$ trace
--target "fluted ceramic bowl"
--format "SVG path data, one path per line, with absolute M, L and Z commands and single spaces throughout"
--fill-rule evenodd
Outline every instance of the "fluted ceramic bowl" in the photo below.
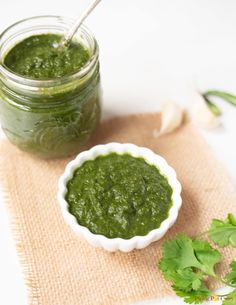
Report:
M 110 143 L 103 145 L 97 145 L 86 151 L 81 152 L 75 159 L 68 163 L 63 174 L 59 180 L 57 197 L 61 207 L 62 214 L 65 220 L 75 233 L 84 239 L 93 246 L 97 247 L 101 247 L 108 251 L 115 251 L 119 250 L 124 252 L 128 252 L 137 249 L 141 249 L 146 247 L 153 242 L 162 238 L 168 230 L 176 221 L 182 202 L 180 194 L 181 192 L 181 186 L 178 180 L 177 180 L 175 171 L 167 163 L 164 158 L 156 154 L 148 148 L 141 147 L 131 144 Z M 169 216 L 161 223 L 160 227 L 152 230 L 145 236 L 135 236 L 129 239 L 115 238 L 109 238 L 103 235 L 95 234 L 91 232 L 88 228 L 80 225 L 77 221 L 74 215 L 71 214 L 68 209 L 68 204 L 65 198 L 67 191 L 67 183 L 73 176 L 75 170 L 82 165 L 85 161 L 94 159 L 100 155 L 106 155 L 112 152 L 119 154 L 128 153 L 135 157 L 143 157 L 147 163 L 151 164 L 157 167 L 160 171 L 167 179 L 173 191 L 172 198 L 172 205 L 169 211 Z

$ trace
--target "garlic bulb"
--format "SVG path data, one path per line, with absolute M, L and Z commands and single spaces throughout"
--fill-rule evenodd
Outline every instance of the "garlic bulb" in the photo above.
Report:
M 170 102 L 167 102 L 162 105 L 161 112 L 161 125 L 160 130 L 154 130 L 153 133 L 154 137 L 158 137 L 165 134 L 170 133 L 172 132 L 182 124 L 183 120 L 183 111 L 179 106 L 174 103 Z
M 195 122 L 195 123 L 204 128 L 212 129 L 218 127 L 221 123 L 219 116 L 215 115 L 209 108 L 206 101 L 205 100 L 201 94 L 194 90 L 191 97 L 191 102 L 193 106 L 191 111 L 192 117 Z

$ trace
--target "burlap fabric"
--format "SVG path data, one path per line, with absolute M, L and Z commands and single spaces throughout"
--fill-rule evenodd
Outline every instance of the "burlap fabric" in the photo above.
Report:
M 149 114 L 145 115 L 137 115 L 112 119 L 101 124 L 97 132 L 88 146 L 114 141 L 121 142 L 128 142 L 147 147 L 166 158 L 169 164 L 175 168 L 179 179 L 183 187 L 183 205 L 176 223 L 163 239 L 142 250 L 138 250 L 127 254 L 123 253 L 110 253 L 103 250 L 94 248 L 75 235 L 63 220 L 56 197 L 58 177 L 63 173 L 65 165 L 70 160 L 48 161 L 40 160 L 18 150 L 7 141 L 1 141 L 0 146 L 0 156 L 1 184 L 7 194 L 6 202 L 10 210 L 13 230 L 17 243 L 17 248 L 22 265 L 22 269 L 29 289 L 29 305 L 118 305 L 127 304 L 132 301 L 158 297 L 173 294 L 170 286 L 163 278 L 156 265 L 161 256 L 161 246 L 164 240 L 181 231 L 193 235 L 206 229 L 213 217 L 224 218 L 228 212 L 236 213 L 236 193 L 225 172 L 214 158 L 212 154 L 194 127 L 189 123 L 185 124 L 175 132 L 157 139 L 153 135 L 153 130 L 159 126 L 160 118 L 158 114 Z M 225 251 L 226 261 L 236 256 L 231 248 Z M 223 263 L 220 271 L 226 271 Z

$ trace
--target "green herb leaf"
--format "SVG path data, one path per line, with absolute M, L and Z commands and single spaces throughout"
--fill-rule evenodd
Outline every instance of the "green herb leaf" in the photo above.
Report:
M 184 268 L 186 269 L 170 270 L 169 270 L 164 273 L 164 271 L 163 271 L 165 278 L 169 280 L 173 283 L 175 283 L 175 284 L 177 288 L 185 291 L 198 290 L 202 285 L 202 281 L 204 278 L 204 274 L 200 272 L 201 273 L 196 273 L 191 269 L 193 268 Z
M 223 302 L 222 305 L 235 305 L 236 303 L 236 289 L 234 290 L 229 294 L 228 294 L 226 298 Z
M 231 270 L 223 279 L 215 273 L 215 266 L 221 259 L 221 255 L 219 251 L 213 248 L 207 241 L 196 239 L 192 239 L 184 234 L 179 234 L 173 239 L 165 242 L 163 246 L 163 256 L 159 263 L 159 268 L 162 272 L 166 280 L 168 280 L 172 283 L 172 287 L 178 296 L 182 297 L 186 303 L 193 304 L 199 304 L 206 300 L 209 296 L 214 296 L 211 291 L 207 288 L 205 282 L 209 277 L 213 277 L 221 282 L 233 287 L 236 287 L 236 261 L 234 261 L 230 264 Z M 229 214 L 226 220 L 222 220 L 214 219 L 208 232 L 209 237 L 217 244 L 222 247 L 229 245 L 236 247 L 236 219 L 233 214 Z M 225 298 L 222 305 L 236 305 L 236 289 L 227 295 L 219 295 Z
M 197 240 L 193 240 L 184 234 L 178 234 L 175 239 L 167 241 L 163 246 L 163 257 L 159 263 L 159 267 L 163 274 L 166 280 L 171 281 L 176 294 L 185 298 L 185 302 L 198 304 L 202 302 L 205 298 L 211 294 L 205 285 L 204 282 L 206 276 L 215 276 L 214 266 L 221 260 L 221 255 L 217 250 L 213 249 L 207 241 Z
M 235 215 L 229 214 L 226 220 L 224 221 L 223 221 L 216 219 L 213 220 L 209 230 L 208 233 L 209 238 L 215 243 L 219 245 L 220 247 L 224 247 L 230 245 L 234 247 L 236 247 L 236 220 L 234 216 Z
M 212 90 L 210 91 L 206 91 L 208 92 L 204 93 L 204 96 L 208 97 L 209 96 L 213 96 L 218 97 L 228 102 L 234 106 L 236 106 L 236 96 L 233 95 L 222 91 Z
M 200 269 L 204 274 L 215 276 L 214 267 L 221 259 L 221 254 L 216 250 L 212 248 L 208 242 L 200 240 L 193 240 L 184 234 L 178 234 L 175 239 L 166 242 L 163 246 L 163 258 L 160 262 L 160 267 L 163 272 L 170 269 L 170 265 L 172 270 L 184 269 L 188 267 L 192 267 Z
M 172 286 L 173 289 L 178 296 L 184 298 L 185 303 L 192 304 L 200 304 L 204 301 L 210 296 L 211 296 L 211 292 L 203 285 L 199 290 L 195 291 L 186 292 L 186 291 L 178 289 L 178 287 Z M 228 303 L 227 305 L 229 305 Z
M 175 239 L 167 241 L 163 246 L 163 258 L 160 263 L 160 267 L 164 270 L 168 270 L 171 265 L 171 269 L 174 270 L 183 269 L 189 267 L 193 267 L 200 268 L 201 266 L 194 253 L 194 250 L 192 245 L 192 241 L 187 235 L 183 234 L 178 234 Z
M 236 287 L 236 261 L 234 261 L 230 264 L 231 270 L 225 277 L 226 282 L 235 287 Z
M 200 269 L 206 274 L 208 275 L 215 276 L 214 267 L 215 265 L 221 261 L 221 254 L 217 250 L 212 248 L 210 244 L 206 241 L 200 240 L 193 240 L 192 245 L 193 243 L 193 248 L 196 256 L 198 260 L 202 265 Z

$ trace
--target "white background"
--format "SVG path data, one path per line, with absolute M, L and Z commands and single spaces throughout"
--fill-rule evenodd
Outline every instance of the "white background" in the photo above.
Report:
M 191 99 L 189 95 L 189 88 L 194 83 L 200 89 L 208 89 L 212 88 L 223 89 L 236 93 L 236 0 L 103 0 L 100 5 L 86 23 L 94 33 L 100 46 L 101 69 L 104 94 L 103 117 L 139 112 L 157 111 L 164 100 L 172 100 L 186 107 L 191 108 Z M 26 292 L 9 227 L 9 217 L 1 201 L 0 204 L 0 304 L 7 305 L 27 305 Z M 45 0 L 36 1 L 28 0 L 6 0 L 1 4 L 0 17 L 0 31 L 20 19 L 36 15 L 49 14 L 77 17 L 90 1 L 84 0 L 69 0 L 65 1 Z M 218 157 L 224 164 L 232 177 L 233 182 L 236 186 L 236 108 L 220 103 L 224 111 L 222 127 L 214 131 L 202 131 L 204 135 Z

